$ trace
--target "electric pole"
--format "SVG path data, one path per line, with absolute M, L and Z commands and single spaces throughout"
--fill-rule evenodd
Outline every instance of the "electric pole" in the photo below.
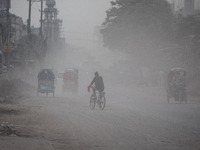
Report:
M 43 0 L 41 0 L 41 12 L 40 16 L 41 14 L 40 19 L 40 37 L 42 41 L 43 38 L 43 30 L 42 32 L 43 26 Z
M 4 46 L 5 50 L 4 48 L 5 54 L 5 63 L 9 71 L 10 65 L 10 53 L 9 55 L 10 51 L 10 16 L 9 12 L 10 4 L 10 0 L 7 0 L 6 9 L 7 22 L 6 20 L 7 24 L 6 31 L 6 40 L 4 44 Z
M 31 30 L 31 1 L 33 0 L 29 0 L 29 10 L 27 24 L 27 33 L 29 36 L 30 38 Z
M 29 10 L 28 14 L 27 27 L 28 42 L 28 43 L 27 58 L 25 59 L 29 59 L 31 48 L 32 48 L 31 43 L 31 7 L 32 3 L 31 5 L 32 1 L 33 0 L 29 0 L 29 8 L 28 12 Z

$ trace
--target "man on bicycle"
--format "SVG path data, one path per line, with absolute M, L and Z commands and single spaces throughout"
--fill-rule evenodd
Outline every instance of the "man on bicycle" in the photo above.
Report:
M 99 76 L 98 72 L 95 72 L 95 76 L 92 81 L 90 85 L 91 86 L 94 82 L 95 84 L 95 88 L 93 88 L 93 92 L 95 95 L 95 90 L 99 90 L 97 91 L 102 92 L 104 91 L 104 85 L 103 78 L 100 76 Z

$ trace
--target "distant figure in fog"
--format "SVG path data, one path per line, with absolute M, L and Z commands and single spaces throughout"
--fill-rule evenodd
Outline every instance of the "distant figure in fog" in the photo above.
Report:
M 90 85 L 91 86 L 93 84 L 95 84 L 95 88 L 93 88 L 93 92 L 95 95 L 95 90 L 98 90 L 100 92 L 104 91 L 104 84 L 103 79 L 100 75 L 99 77 L 99 73 L 97 72 L 95 72 L 95 76 L 92 81 Z

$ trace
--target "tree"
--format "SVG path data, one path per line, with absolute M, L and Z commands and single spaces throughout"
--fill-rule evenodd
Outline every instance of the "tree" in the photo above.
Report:
M 176 19 L 175 29 L 176 41 L 179 45 L 183 47 L 183 49 L 185 52 L 185 64 L 188 69 L 189 70 L 193 69 L 193 71 L 200 71 L 199 68 L 200 49 L 199 51 L 200 43 L 200 18 L 198 14 L 197 15 L 193 15 L 185 17 L 183 17 L 181 16 Z
M 171 33 L 172 26 L 173 16 L 170 6 L 168 2 L 164 0 L 118 0 L 111 2 L 111 8 L 106 12 L 107 16 L 103 25 L 106 27 L 100 31 L 103 35 L 103 41 L 105 46 L 112 49 L 124 50 L 134 52 L 138 50 L 152 49 L 155 49 L 155 45 L 161 44 L 169 37 L 169 33 Z

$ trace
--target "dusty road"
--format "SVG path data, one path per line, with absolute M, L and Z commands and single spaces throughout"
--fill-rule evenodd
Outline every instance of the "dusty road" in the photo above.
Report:
M 189 104 L 177 104 L 174 102 L 167 104 L 165 94 L 160 88 L 155 89 L 132 87 L 116 87 L 106 93 L 107 101 L 106 108 L 102 111 L 97 108 L 94 110 L 90 110 L 89 105 L 88 95 L 80 96 L 67 95 L 66 97 L 54 97 L 56 98 L 42 96 L 38 97 L 33 93 L 26 96 L 16 104 L 5 104 L 0 107 L 5 109 L 6 113 L 0 113 L 0 122 L 6 122 L 15 130 L 15 134 L 8 136 L 0 136 L 0 149 L 3 150 L 84 150 L 200 150 L 200 104 L 189 101 Z

